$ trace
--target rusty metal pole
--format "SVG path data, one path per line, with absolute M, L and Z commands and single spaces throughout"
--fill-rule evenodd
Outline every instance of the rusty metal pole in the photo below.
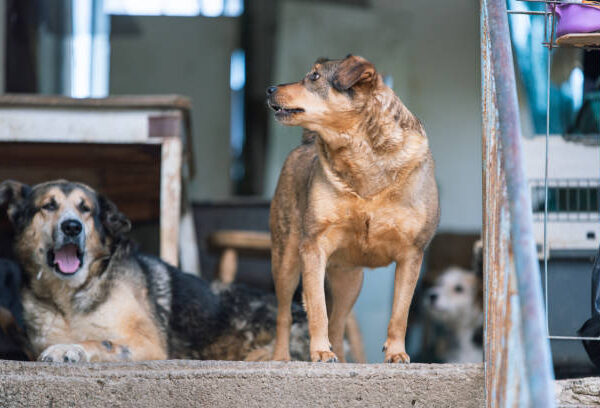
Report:
M 498 130 L 500 135 L 502 162 L 505 173 L 510 215 L 510 231 L 517 281 L 523 348 L 525 355 L 525 372 L 531 407 L 555 407 L 554 378 L 549 343 L 545 326 L 541 280 L 532 229 L 532 208 L 528 185 L 523 163 L 520 124 L 514 67 L 506 5 L 506 0 L 487 0 L 487 5 L 493 74 L 498 115 Z

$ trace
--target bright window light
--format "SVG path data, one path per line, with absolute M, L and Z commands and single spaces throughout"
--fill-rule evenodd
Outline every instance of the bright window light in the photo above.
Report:
M 245 84 L 245 55 L 243 50 L 239 49 L 233 52 L 231 56 L 230 73 L 230 86 L 232 90 L 237 91 L 241 90 Z
M 242 14 L 244 9 L 243 0 L 104 0 L 104 12 L 107 14 L 130 15 L 139 15 L 154 16 L 158 15 L 177 16 L 196 16 L 200 15 L 208 17 L 218 17 L 223 16 L 234 17 L 238 17 Z
M 193 1 L 163 1 L 162 10 L 162 14 L 173 16 L 197 16 L 201 14 L 200 4 L 199 0 Z
M 577 67 L 572 71 L 569 81 L 571 87 L 573 98 L 574 110 L 577 111 L 580 109 L 583 103 L 584 79 L 584 74 L 581 68 Z
M 203 15 L 209 17 L 215 17 L 223 15 L 224 5 L 224 0 L 201 0 L 202 5 L 201 8 Z
M 201 10 L 200 5 L 200 0 L 104 0 L 104 11 L 108 14 L 135 15 L 144 15 L 148 16 L 159 15 L 184 16 L 195 16 L 199 15 Z
M 104 7 L 105 13 L 110 14 L 137 15 L 161 15 L 161 0 L 105 0 Z
M 91 90 L 92 37 L 91 33 L 92 17 L 92 3 L 87 1 L 78 1 L 73 3 L 73 46 L 71 64 L 72 75 L 71 88 L 71 96 L 81 98 L 90 96 Z
M 237 17 L 241 16 L 244 10 L 244 5 L 243 0 L 226 0 L 224 10 L 224 15 L 230 17 Z

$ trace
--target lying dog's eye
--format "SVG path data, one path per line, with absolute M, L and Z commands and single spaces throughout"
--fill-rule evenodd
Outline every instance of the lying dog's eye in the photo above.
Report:
M 83 213 L 91 212 L 90 211 L 90 207 L 83 203 L 82 202 L 79 206 L 80 211 Z
M 456 285 L 454 289 L 455 292 L 457 293 L 461 293 L 465 290 L 464 289 L 462 285 Z
M 314 72 L 309 75 L 309 79 L 312 81 L 315 81 L 319 79 L 320 78 L 320 74 L 318 72 Z
M 57 209 L 57 205 L 55 201 L 51 201 L 42 206 L 42 210 L 43 209 L 47 211 L 54 211 Z

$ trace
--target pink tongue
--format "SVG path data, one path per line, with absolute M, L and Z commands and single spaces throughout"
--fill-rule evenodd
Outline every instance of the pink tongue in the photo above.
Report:
M 80 262 L 77 256 L 77 245 L 69 244 L 54 252 L 54 263 L 58 265 L 59 270 L 64 273 L 72 273 L 76 272 L 80 265 Z

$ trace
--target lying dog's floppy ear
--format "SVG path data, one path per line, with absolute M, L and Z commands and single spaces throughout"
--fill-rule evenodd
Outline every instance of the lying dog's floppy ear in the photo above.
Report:
M 125 234 L 131 230 L 131 222 L 124 214 L 120 212 L 114 203 L 101 195 L 99 195 L 98 198 L 100 213 L 100 219 L 105 229 L 107 230 L 108 234 L 114 238 L 120 238 Z
M 18 222 L 20 211 L 20 203 L 22 203 L 24 199 L 28 197 L 31 192 L 31 188 L 27 185 L 13 180 L 7 180 L 0 183 L 0 207 L 7 206 L 7 213 L 9 219 L 15 226 Z
M 333 77 L 332 84 L 335 89 L 339 91 L 345 91 L 358 84 L 364 84 L 371 83 L 374 79 L 376 74 L 374 65 L 363 58 L 349 54 L 339 65 Z

